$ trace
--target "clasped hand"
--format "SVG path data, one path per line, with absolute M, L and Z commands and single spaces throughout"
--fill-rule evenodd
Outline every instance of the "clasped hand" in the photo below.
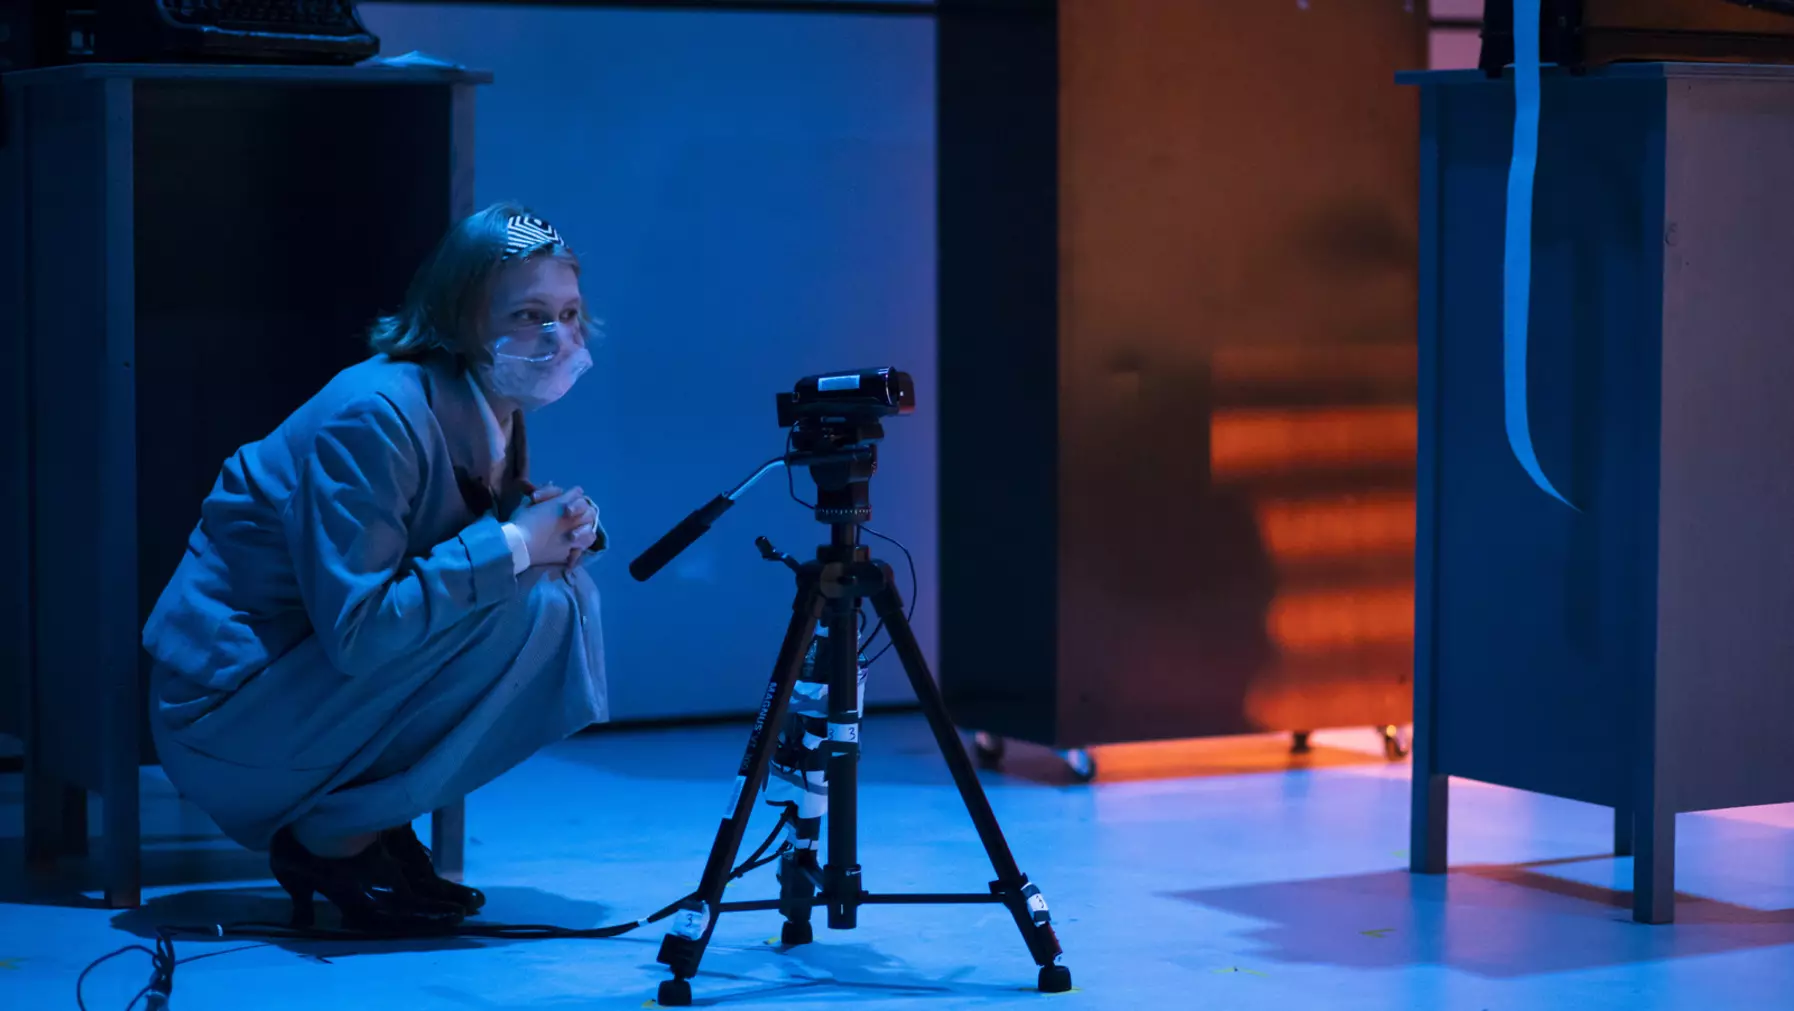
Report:
M 575 566 L 593 545 L 598 516 L 597 508 L 578 486 L 566 491 L 551 485 L 533 490 L 529 499 L 514 512 L 510 520 L 524 535 L 532 567 L 547 566 L 564 569 Z

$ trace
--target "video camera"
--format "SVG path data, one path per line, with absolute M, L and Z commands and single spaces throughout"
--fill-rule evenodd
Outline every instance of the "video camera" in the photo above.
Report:
M 910 374 L 888 367 L 808 376 L 798 381 L 792 392 L 776 394 L 779 425 L 791 429 L 789 451 L 761 466 L 753 475 L 692 513 L 629 564 L 632 577 L 645 582 L 704 533 L 764 474 L 778 466 L 807 468 L 817 487 L 817 500 L 812 506 L 817 521 L 845 526 L 865 522 L 871 517 L 868 484 L 877 467 L 877 441 L 883 438 L 882 418 L 912 414 L 915 408 L 914 384 Z
M 779 426 L 790 428 L 806 420 L 819 422 L 864 423 L 885 417 L 911 414 L 915 408 L 914 384 L 910 374 L 886 367 L 849 372 L 809 376 L 798 381 L 793 392 L 776 395 Z

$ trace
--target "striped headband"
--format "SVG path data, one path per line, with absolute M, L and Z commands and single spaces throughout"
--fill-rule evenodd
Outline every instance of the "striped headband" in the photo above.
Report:
M 503 258 L 507 259 L 545 245 L 565 247 L 566 243 L 552 225 L 539 218 L 527 216 L 516 216 L 508 219 L 506 225 L 506 243 Z

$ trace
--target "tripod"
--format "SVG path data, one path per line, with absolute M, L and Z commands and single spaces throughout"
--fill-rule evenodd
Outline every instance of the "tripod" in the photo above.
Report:
M 728 809 L 716 837 L 697 890 L 682 906 L 660 948 L 658 958 L 674 975 L 660 984 L 657 1001 L 664 1006 L 690 1005 L 693 979 L 721 913 L 777 909 L 786 917 L 781 939 L 788 945 L 812 941 L 811 912 L 826 906 L 829 929 L 852 929 L 862 905 L 1000 903 L 1008 909 L 1039 969 L 1038 988 L 1045 992 L 1065 992 L 1072 986 L 1043 896 L 1016 864 L 907 619 L 889 567 L 859 542 L 860 524 L 869 519 L 868 482 L 876 466 L 877 425 L 848 430 L 797 431 L 814 450 L 790 456 L 784 462 L 808 466 L 818 486 L 816 517 L 830 527 L 830 539 L 810 562 L 794 563 L 797 587 L 791 618 L 738 771 Z M 857 773 L 860 721 L 858 618 L 866 600 L 884 625 L 996 874 L 987 894 L 883 894 L 864 890 L 857 850 Z M 722 895 L 776 747 L 797 682 L 820 626 L 827 629 L 827 648 L 816 649 L 818 674 L 827 681 L 827 862 L 818 868 L 811 849 L 781 860 L 779 899 L 723 903 Z

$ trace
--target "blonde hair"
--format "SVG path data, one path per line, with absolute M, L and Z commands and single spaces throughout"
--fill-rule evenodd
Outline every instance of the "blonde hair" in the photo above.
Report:
M 399 311 L 379 319 L 370 330 L 367 341 L 374 351 L 398 360 L 415 360 L 441 349 L 460 356 L 479 356 L 485 347 L 479 333 L 479 320 L 485 309 L 491 278 L 505 261 L 508 222 L 514 217 L 535 217 L 529 209 L 515 202 L 498 202 L 461 220 L 451 227 L 414 274 Z M 577 275 L 580 268 L 579 258 L 565 244 L 543 243 L 516 256 L 519 261 L 546 255 L 569 262 Z M 590 331 L 593 322 L 582 311 L 582 321 Z

